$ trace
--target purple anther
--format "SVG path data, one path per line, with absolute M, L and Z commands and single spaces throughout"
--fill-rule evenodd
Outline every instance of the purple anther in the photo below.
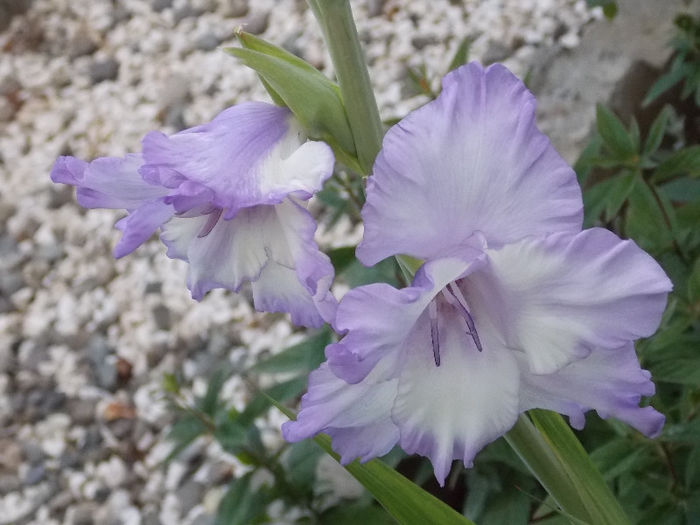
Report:
M 428 309 L 431 331 L 431 339 L 435 364 L 438 368 L 440 365 L 439 340 L 439 334 L 437 310 L 437 303 L 435 299 L 429 303 Z
M 466 323 L 469 330 L 467 334 L 471 336 L 478 351 L 481 352 L 483 349 L 481 342 L 472 317 L 467 307 L 466 300 L 461 292 L 455 283 L 449 283 L 445 289 L 454 299 L 451 303 L 459 309 Z

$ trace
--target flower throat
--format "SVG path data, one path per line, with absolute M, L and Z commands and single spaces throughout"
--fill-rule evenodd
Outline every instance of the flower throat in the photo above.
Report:
M 456 283 L 451 282 L 428 304 L 428 311 L 430 320 L 432 348 L 435 365 L 439 367 L 441 362 L 440 357 L 439 335 L 438 312 L 437 300 L 439 295 L 459 313 L 465 321 L 467 326 L 467 334 L 471 336 L 478 351 L 481 352 L 483 349 L 474 321 L 468 309 L 466 300 Z

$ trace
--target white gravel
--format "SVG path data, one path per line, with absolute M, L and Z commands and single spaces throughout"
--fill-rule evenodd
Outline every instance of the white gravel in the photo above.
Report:
M 150 524 L 209 523 L 223 490 L 209 473 L 223 465 L 239 476 L 246 468 L 207 439 L 196 442 L 191 449 L 205 457 L 192 474 L 193 451 L 164 469 L 158 466 L 171 447 L 162 440 L 170 418 L 160 390 L 163 373 L 181 370 L 195 392 L 206 388 L 207 360 L 196 357 L 210 350 L 238 365 L 299 341 L 301 336 L 283 317 L 255 314 L 245 297 L 217 290 L 198 303 L 191 300 L 184 284 L 185 264 L 168 259 L 156 239 L 116 262 L 110 252 L 119 234 L 112 226 L 121 213 L 107 210 L 82 211 L 68 190 L 52 185 L 47 174 L 57 155 L 69 153 L 86 159 L 138 150 L 141 137 L 152 128 L 172 131 L 208 120 L 228 105 L 244 100 L 268 98 L 253 73 L 213 46 L 234 45 L 233 32 L 239 25 L 262 32 L 263 38 L 282 44 L 331 75 L 331 69 L 314 20 L 301 0 L 158 1 L 136 0 L 35 0 L 28 13 L 16 17 L 0 37 L 0 240 L 0 472 L 0 523 L 97 523 Z M 353 2 L 383 118 L 398 117 L 425 102 L 425 97 L 411 93 L 406 68 L 424 65 L 436 83 L 463 37 L 472 38 L 471 57 L 502 60 L 518 74 L 526 74 L 538 49 L 549 46 L 576 47 L 582 27 L 597 14 L 586 9 L 584 0 L 469 0 L 464 2 L 391 0 Z M 332 232 L 318 232 L 324 247 L 356 243 L 362 230 L 344 220 Z M 182 509 L 177 494 L 190 479 L 203 484 L 199 505 Z M 223 390 L 234 407 L 243 408 L 250 394 L 238 377 L 230 379 Z M 357 490 L 324 461 L 320 478 L 353 495 Z M 270 447 L 280 446 L 280 415 L 271 412 L 263 438 Z M 125 366 L 131 369 L 126 378 L 117 375 Z M 187 8 L 198 15 L 181 18 Z M 248 4 L 248 14 L 241 15 L 240 6 Z

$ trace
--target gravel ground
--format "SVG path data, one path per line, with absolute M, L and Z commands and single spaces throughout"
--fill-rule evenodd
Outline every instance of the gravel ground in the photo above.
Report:
M 244 467 L 213 444 L 202 439 L 166 468 L 159 466 L 171 447 L 163 438 L 171 419 L 159 388 L 164 373 L 181 371 L 195 394 L 206 389 L 205 377 L 224 359 L 240 367 L 303 338 L 282 316 L 255 314 L 246 297 L 216 290 L 199 303 L 192 301 L 184 285 L 185 263 L 167 259 L 159 242 L 153 239 L 127 258 L 115 262 L 110 253 L 118 234 L 112 226 L 120 214 L 107 210 L 84 211 L 75 203 L 72 189 L 51 185 L 48 175 L 52 163 L 60 153 L 89 158 L 138 150 L 141 135 L 154 128 L 172 132 L 208 120 L 228 105 L 245 100 L 267 98 L 253 73 L 216 48 L 234 44 L 233 32 L 239 26 L 283 46 L 332 74 L 315 22 L 302 0 L 113 0 L 0 0 L 0 357 L 0 525 L 12 523 L 122 524 L 209 524 L 227 479 L 244 471 Z M 425 64 L 429 75 L 438 79 L 463 37 L 472 37 L 472 56 L 486 62 L 503 61 L 519 75 L 527 74 L 541 49 L 577 47 L 582 27 L 599 13 L 588 11 L 583 1 L 565 0 L 402 1 L 360 0 L 353 3 L 383 118 L 399 117 L 426 100 L 412 91 L 406 67 Z M 358 240 L 359 230 L 343 222 L 332 231 L 318 233 L 322 245 L 342 245 Z M 224 385 L 225 396 L 241 409 L 251 394 L 235 376 Z M 267 422 L 266 442 L 278 443 L 281 418 L 271 413 Z

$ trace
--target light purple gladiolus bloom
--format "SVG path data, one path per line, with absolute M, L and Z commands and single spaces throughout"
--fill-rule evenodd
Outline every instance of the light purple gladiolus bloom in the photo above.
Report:
M 340 301 L 334 326 L 345 338 L 326 349 L 327 361 L 312 373 L 297 421 L 286 423 L 282 429 L 288 441 L 297 441 L 323 431 L 329 434 L 343 462 L 382 456 L 398 443 L 407 452 L 427 456 L 433 463 L 437 480 L 442 484 L 455 458 L 470 466 L 477 451 L 512 428 L 521 412 L 538 407 L 565 413 L 575 429 L 584 426 L 584 412 L 594 409 L 603 417 L 617 417 L 652 437 L 660 431 L 665 417 L 650 407 L 639 407 L 640 398 L 655 393 L 648 371 L 640 369 L 632 341 L 653 334 L 659 323 L 671 284 L 658 264 L 635 244 L 599 227 L 582 231 L 582 199 L 575 175 L 534 123 L 535 100 L 522 83 L 500 64 L 485 69 L 474 62 L 445 76 L 441 96 L 405 118 L 388 132 L 368 183 L 364 238 L 356 253 L 367 266 L 391 255 L 404 254 L 426 260 L 410 287 L 398 290 L 386 284 L 373 284 L 352 290 Z
M 133 251 L 159 228 L 169 256 L 189 262 L 187 285 L 195 299 L 200 300 L 208 290 L 218 287 L 238 291 L 244 282 L 250 282 L 256 308 L 261 311 L 290 313 L 294 324 L 318 326 L 334 318 L 336 302 L 329 290 L 334 273 L 329 258 L 320 251 L 314 241 L 316 223 L 303 204 L 318 190 L 333 171 L 334 159 L 331 149 L 323 142 L 307 141 L 288 109 L 263 103 L 244 103 L 226 109 L 210 122 L 169 136 L 154 131 L 144 136 L 142 153 L 119 158 L 100 158 L 88 163 L 72 157 L 59 157 L 51 172 L 52 181 L 77 186 L 77 200 L 83 207 L 127 209 L 128 215 L 116 224 L 123 234 L 114 251 L 115 257 L 121 257 Z

